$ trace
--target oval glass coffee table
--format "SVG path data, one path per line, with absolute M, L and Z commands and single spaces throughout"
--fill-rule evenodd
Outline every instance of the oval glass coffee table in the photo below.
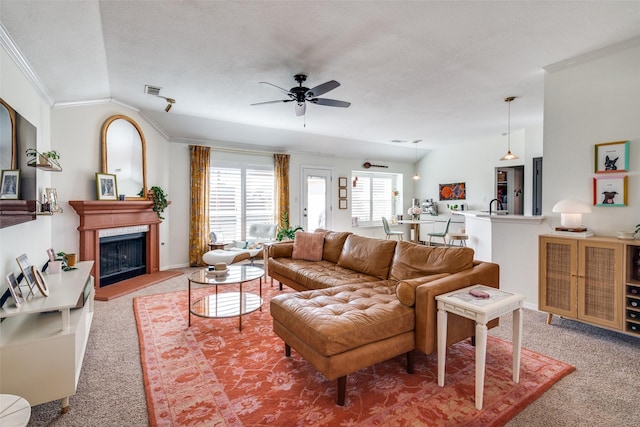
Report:
M 206 269 L 201 269 L 190 274 L 188 278 L 188 295 L 189 313 L 188 326 L 191 326 L 191 314 L 205 318 L 220 318 L 239 317 L 239 330 L 242 331 L 242 316 L 262 308 L 262 280 L 260 280 L 259 296 L 249 292 L 243 292 L 243 283 L 262 278 L 265 270 L 256 266 L 244 265 L 236 266 L 232 265 L 227 267 L 227 273 L 222 275 L 209 273 Z M 191 293 L 192 283 L 215 286 L 215 293 L 202 297 L 191 303 Z M 222 292 L 218 294 L 218 286 L 225 286 L 239 284 L 239 291 Z

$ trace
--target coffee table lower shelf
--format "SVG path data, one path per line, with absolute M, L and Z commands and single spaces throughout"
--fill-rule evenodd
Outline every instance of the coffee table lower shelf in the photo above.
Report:
M 255 294 L 247 292 L 226 292 L 222 293 L 207 295 L 195 301 L 191 304 L 190 311 L 194 315 L 205 318 L 222 318 L 239 317 L 239 329 L 242 330 L 242 316 L 255 311 L 261 308 L 263 301 L 261 297 Z

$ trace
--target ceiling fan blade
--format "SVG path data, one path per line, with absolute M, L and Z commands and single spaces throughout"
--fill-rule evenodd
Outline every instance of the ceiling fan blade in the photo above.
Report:
M 316 97 L 328 92 L 340 86 L 340 83 L 334 80 L 332 80 L 314 87 L 310 89 L 307 93 L 309 97 Z
M 262 81 L 258 83 L 269 85 L 278 89 L 288 94 L 289 94 L 290 91 L 287 89 L 285 89 L 276 85 L 272 84 L 268 82 L 267 82 Z
M 290 102 L 294 100 L 290 99 L 286 99 L 288 100 L 279 100 L 263 102 L 255 103 L 250 104 L 251 106 L 269 104 L 286 102 Z
M 295 109 L 296 115 L 297 116 L 301 116 L 305 114 L 306 110 L 306 103 L 304 102 L 300 103 L 296 103 Z
M 324 98 L 314 98 L 308 101 L 319 105 L 338 107 L 347 108 L 352 104 L 349 102 Z

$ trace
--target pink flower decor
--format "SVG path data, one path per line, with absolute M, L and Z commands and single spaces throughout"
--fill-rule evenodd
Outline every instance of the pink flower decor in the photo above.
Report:
M 420 215 L 423 213 L 423 209 L 420 207 L 410 207 L 407 212 L 410 215 Z

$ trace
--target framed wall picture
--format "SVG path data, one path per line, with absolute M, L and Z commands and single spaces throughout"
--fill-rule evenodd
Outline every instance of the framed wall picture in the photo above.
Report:
M 14 300 L 15 304 L 17 308 L 21 307 L 22 303 L 24 303 L 24 298 L 20 288 L 19 284 L 16 279 L 13 272 L 7 274 L 6 279 L 9 291 Z
M 96 184 L 97 196 L 98 200 L 117 200 L 118 198 L 116 176 L 115 174 L 96 173 Z
M 347 209 L 347 200 L 345 199 L 340 199 L 339 202 L 339 209 Z
M 593 180 L 593 204 L 596 206 L 610 207 L 623 206 L 627 206 L 627 176 L 596 176 Z
M 629 170 L 629 141 L 620 141 L 616 142 L 612 142 L 599 144 L 595 144 L 595 173 L 608 173 L 625 172 Z
M 347 189 L 346 187 L 344 188 L 339 188 L 339 198 L 347 198 Z
M 2 170 L 1 176 L 0 187 L 0 199 L 19 199 L 20 185 L 20 169 L 12 170 L 4 169 L 6 170 Z
M 338 181 L 338 185 L 341 189 L 342 188 L 347 186 L 347 178 L 345 177 L 339 177 Z
M 439 184 L 439 201 L 450 200 L 466 200 L 466 183 L 463 182 L 461 183 Z

